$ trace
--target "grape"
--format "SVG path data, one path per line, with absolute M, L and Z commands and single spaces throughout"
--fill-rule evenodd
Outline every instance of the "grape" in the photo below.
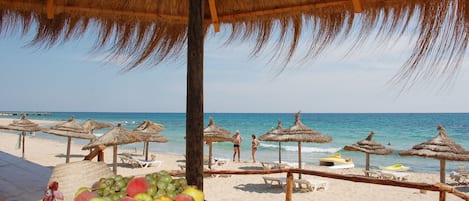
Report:
M 161 189 L 161 190 L 165 190 L 167 187 L 168 183 L 167 183 L 160 181 L 157 183 L 158 191 Z
M 174 192 L 176 189 L 175 184 L 171 183 L 170 182 L 167 186 L 166 191 L 169 192 Z
M 119 201 L 120 199 L 120 198 L 119 194 L 114 194 L 111 196 L 111 200 L 114 201 Z
M 167 195 L 172 198 L 176 197 L 177 193 L 173 191 L 171 192 L 167 192 Z
M 165 195 L 166 195 L 166 191 L 162 189 L 158 189 L 157 193 L 156 193 L 155 197 L 159 197 Z
M 159 179 L 159 181 L 161 181 L 168 184 L 168 183 L 172 182 L 172 177 L 169 175 L 161 175 Z
M 157 186 L 155 185 L 149 185 L 148 189 L 147 190 L 147 194 L 151 195 L 152 196 L 156 195 L 157 191 Z

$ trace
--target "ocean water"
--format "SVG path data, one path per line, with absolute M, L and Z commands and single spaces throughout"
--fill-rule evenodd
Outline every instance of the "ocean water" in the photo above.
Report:
M 469 113 L 352 113 L 321 113 L 317 114 L 307 113 L 301 113 L 300 119 L 305 125 L 322 134 L 333 138 L 333 142 L 320 144 L 314 143 L 302 143 L 302 161 L 308 164 L 318 165 L 320 158 L 339 152 L 345 157 L 352 158 L 357 168 L 365 166 L 365 154 L 361 152 L 352 152 L 341 150 L 346 145 L 350 145 L 367 137 L 371 130 L 375 132 L 373 140 L 395 150 L 394 154 L 385 156 L 375 155 L 370 156 L 370 165 L 374 168 L 400 163 L 411 167 L 411 171 L 430 172 L 439 172 L 439 161 L 431 158 L 409 157 L 400 157 L 398 153 L 409 149 L 416 144 L 432 139 L 438 134 L 436 128 L 438 124 L 442 124 L 451 138 L 466 149 L 469 149 Z M 185 154 L 185 113 L 104 113 L 82 112 L 55 112 L 50 115 L 40 116 L 31 115 L 29 119 L 58 120 L 66 120 L 73 116 L 80 123 L 90 119 L 107 122 L 114 124 L 121 123 L 128 129 L 133 129 L 146 119 L 165 125 L 165 129 L 160 133 L 169 139 L 169 143 L 150 143 L 150 151 L 159 152 Z M 281 120 L 284 128 L 290 127 L 294 123 L 295 113 L 205 113 L 205 125 L 208 125 L 209 117 L 213 117 L 216 125 L 231 131 L 232 135 L 238 129 L 244 139 L 241 146 L 241 160 L 251 160 L 251 133 L 260 136 L 277 126 L 277 120 Z M 278 161 L 278 143 L 261 141 L 256 157 L 258 161 Z M 294 162 L 298 160 L 297 142 L 283 142 L 281 146 L 282 161 Z M 228 142 L 213 143 L 214 158 L 232 158 L 233 150 L 232 143 Z M 447 171 L 453 170 L 458 166 L 463 165 L 467 166 L 467 162 L 457 162 L 447 161 Z M 143 143 L 126 144 L 120 146 L 124 148 L 136 149 L 142 151 Z M 37 133 L 38 137 L 66 140 L 65 138 L 48 134 Z M 108 131 L 104 129 L 95 131 L 95 135 L 99 136 Z M 87 140 L 73 139 L 74 142 L 86 144 Z M 205 154 L 209 152 L 206 146 Z

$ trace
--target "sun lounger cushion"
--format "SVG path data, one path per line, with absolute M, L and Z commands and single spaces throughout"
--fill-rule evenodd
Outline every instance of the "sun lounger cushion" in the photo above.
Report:
M 266 184 L 270 184 L 272 186 L 277 187 L 281 187 L 281 189 L 286 181 L 286 178 L 278 177 L 269 177 L 265 176 L 263 177 L 262 177 L 265 183 Z
M 297 189 L 306 189 L 306 190 L 311 192 L 318 191 L 321 189 L 326 190 L 328 189 L 329 182 L 325 180 L 311 179 L 294 179 L 294 181 L 293 181 L 296 186 Z
M 411 176 L 407 173 L 402 172 L 398 172 L 382 170 L 380 171 L 376 171 L 380 176 L 380 178 L 385 179 L 397 180 L 399 181 L 408 180 L 408 177 Z

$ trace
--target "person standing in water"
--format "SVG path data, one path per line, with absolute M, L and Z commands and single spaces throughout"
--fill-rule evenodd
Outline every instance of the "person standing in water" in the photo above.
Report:
M 254 164 L 256 161 L 255 155 L 257 150 L 257 148 L 260 142 L 257 140 L 256 135 L 252 134 L 252 159 Z
M 235 158 L 237 154 L 238 156 L 238 162 L 240 162 L 240 146 L 242 142 L 242 138 L 239 131 L 237 130 L 233 136 L 234 152 L 233 157 L 233 161 L 235 161 Z

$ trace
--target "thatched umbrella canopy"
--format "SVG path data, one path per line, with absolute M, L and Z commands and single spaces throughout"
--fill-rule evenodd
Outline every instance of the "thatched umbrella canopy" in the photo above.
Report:
M 357 142 L 357 143 L 354 144 L 345 146 L 343 150 L 350 151 L 357 151 L 364 152 L 366 155 L 366 170 L 369 170 L 370 162 L 369 164 L 370 158 L 370 154 L 383 155 L 388 155 L 393 153 L 394 151 L 393 149 L 387 148 L 384 146 L 372 140 L 373 137 L 375 133 L 372 130 L 366 139 Z
M 42 128 L 41 131 L 45 133 L 48 133 L 60 136 L 63 136 L 68 138 L 67 143 L 67 148 L 66 163 L 69 163 L 71 147 L 71 138 L 76 138 L 93 140 L 97 138 L 89 131 L 85 130 L 82 126 L 76 123 L 74 117 L 71 117 L 68 121 L 55 125 L 50 128 Z
M 0 129 L 11 130 L 20 131 L 22 132 L 19 137 L 19 141 L 23 142 L 22 143 L 22 158 L 24 158 L 25 152 L 25 141 L 26 133 L 29 132 L 33 132 L 40 131 L 41 129 L 38 124 L 37 124 L 33 122 L 28 119 L 26 114 L 23 113 L 21 119 L 19 120 L 15 120 L 7 126 L 1 126 Z M 19 146 L 21 146 L 21 143 L 18 143 Z
M 279 145 L 278 154 L 279 158 L 279 162 L 280 164 L 282 160 L 281 157 L 281 141 L 277 140 L 284 134 L 284 130 L 286 130 L 282 128 L 282 124 L 281 120 L 278 120 L 277 125 L 277 127 L 269 131 L 263 135 L 259 136 L 259 140 L 266 141 L 277 141 Z
M 144 122 L 135 128 L 134 131 L 138 131 L 142 133 L 142 138 L 144 142 L 144 150 L 145 160 L 148 160 L 149 142 L 153 142 L 164 143 L 168 142 L 168 139 L 161 135 L 160 131 L 164 130 L 164 126 L 162 125 L 148 120 L 144 120 Z
M 210 117 L 208 126 L 203 130 L 204 139 L 209 146 L 209 157 L 208 168 L 211 168 L 212 154 L 212 142 L 218 142 L 233 141 L 233 139 L 229 131 L 216 125 L 215 126 L 214 119 Z
M 305 142 L 324 143 L 333 141 L 331 137 L 325 136 L 318 132 L 308 127 L 301 122 L 300 117 L 300 112 L 295 113 L 295 121 L 293 125 L 289 128 L 278 131 L 280 132 L 276 135 L 270 134 L 272 135 L 264 136 L 262 139 L 265 141 L 289 142 L 298 142 L 298 164 L 300 170 L 302 168 L 301 153 L 301 142 Z M 301 174 L 299 174 L 299 178 L 301 179 Z
M 110 123 L 103 122 L 99 122 L 91 119 L 89 119 L 83 123 L 82 126 L 84 129 L 91 132 L 92 135 L 93 133 L 94 132 L 92 131 L 106 128 L 110 128 L 114 126 Z
M 454 75 L 462 64 L 468 42 L 469 10 L 468 2 L 464 0 L 416 0 L 412 1 L 362 0 L 341 1 L 335 0 L 280 0 L 262 1 L 240 0 L 233 1 L 197 0 L 192 1 L 164 0 L 157 3 L 145 0 L 122 1 L 108 0 L 68 0 L 64 1 L 44 0 L 0 0 L 0 33 L 16 33 L 27 35 L 30 31 L 34 36 L 30 44 L 48 48 L 73 39 L 80 39 L 87 31 L 92 30 L 97 43 L 93 48 L 108 50 L 111 56 L 128 55 L 128 70 L 145 63 L 157 64 L 166 61 L 178 61 L 184 52 L 187 42 L 187 75 L 186 132 L 187 136 L 186 153 L 190 165 L 185 172 L 189 183 L 203 189 L 203 123 L 204 119 L 203 104 L 203 68 L 204 38 L 212 30 L 210 24 L 216 32 L 222 31 L 230 35 L 226 42 L 253 40 L 252 54 L 258 55 L 268 49 L 272 54 L 272 58 L 278 58 L 287 63 L 295 54 L 304 53 L 303 57 L 314 59 L 333 45 L 342 45 L 345 40 L 353 42 L 352 49 L 358 49 L 365 40 L 380 41 L 394 41 L 389 39 L 393 37 L 402 37 L 408 31 L 417 35 L 413 50 L 395 80 L 403 80 L 407 87 L 419 79 L 442 74 Z M 309 44 L 306 51 L 296 51 L 300 44 Z M 277 48 L 269 48 L 272 41 Z
M 436 137 L 428 141 L 418 144 L 414 146 L 410 149 L 406 151 L 399 153 L 400 156 L 416 156 L 428 158 L 434 158 L 440 160 L 440 182 L 444 184 L 445 182 L 445 172 L 446 160 L 457 161 L 469 161 L 469 151 L 467 151 L 461 146 L 452 140 L 446 132 L 445 128 L 441 125 L 437 125 L 437 129 L 439 133 Z M 440 191 L 440 200 L 445 200 L 445 193 Z
M 120 123 L 115 127 L 113 128 L 98 138 L 82 148 L 83 150 L 90 149 L 94 148 L 100 145 L 109 146 L 113 146 L 113 169 L 115 175 L 117 172 L 117 145 L 128 144 L 136 142 L 140 142 L 143 141 L 142 136 L 141 138 L 141 133 L 127 130 L 123 128 L 121 124 Z

